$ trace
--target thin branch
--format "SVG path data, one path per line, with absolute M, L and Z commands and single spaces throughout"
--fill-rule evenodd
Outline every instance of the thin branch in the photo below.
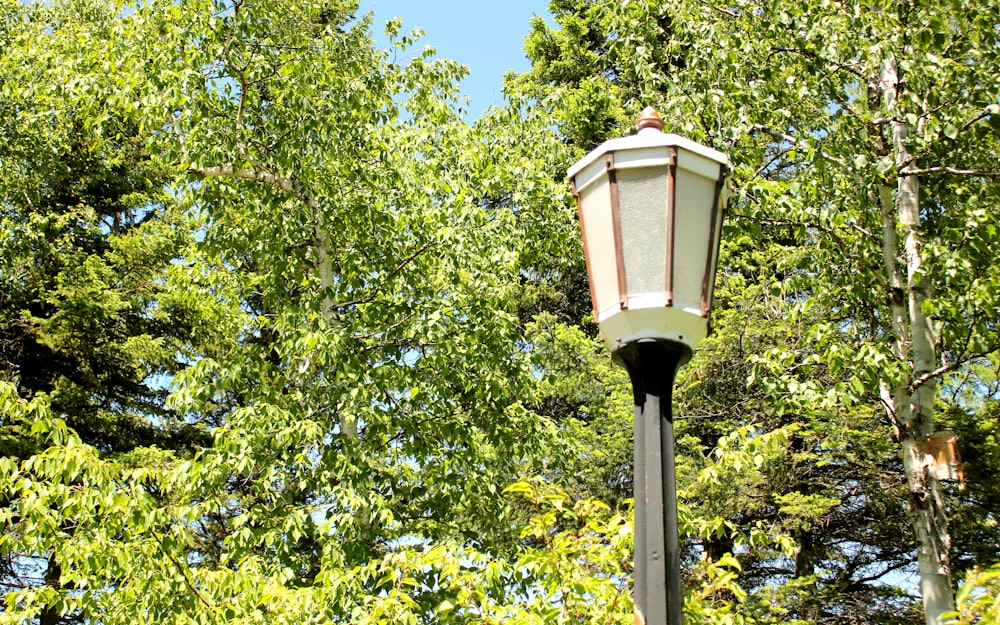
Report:
M 919 153 L 915 154 L 911 154 L 898 165 L 901 172 L 908 166 L 914 162 L 927 157 L 930 153 L 930 148 L 926 148 Z M 995 113 L 987 109 L 972 117 L 962 125 L 962 131 L 968 130 L 972 126 Z M 949 105 L 955 103 L 948 103 L 940 105 L 931 111 L 923 113 L 922 118 L 931 113 L 944 108 Z M 913 175 L 919 175 L 923 173 L 937 173 L 933 172 L 916 171 Z M 963 173 L 961 169 L 956 171 L 947 173 Z M 989 178 L 998 174 L 992 174 Z M 983 174 L 973 174 L 977 176 Z
M 388 280 L 393 278 L 401 272 L 405 267 L 430 248 L 440 244 L 440 241 L 430 241 L 419 248 L 405 259 L 393 270 L 384 279 Z
M 405 267 L 433 246 L 439 245 L 441 241 L 430 241 L 419 248 L 405 259 L 396 267 L 380 280 L 380 284 L 390 280 L 400 273 Z M 375 292 L 368 296 L 358 299 L 334 305 L 332 309 L 337 310 L 351 306 L 370 303 L 375 299 L 382 289 L 376 286 Z
M 360 352 L 365 352 L 393 347 L 406 347 L 412 349 L 416 347 L 423 348 L 436 345 L 438 343 L 429 343 L 421 341 L 415 338 L 402 338 L 387 342 L 373 344 L 360 348 Z M 384 329 L 377 332 L 354 336 L 353 338 L 360 340 L 371 340 L 381 336 L 384 336 L 400 328 L 413 319 L 417 313 L 413 312 L 403 318 L 392 325 Z
M 174 555 L 168 552 L 163 545 L 163 540 L 161 536 L 154 531 L 150 530 L 157 541 L 161 551 L 174 565 L 181 573 L 184 578 L 186 584 L 193 594 L 207 607 L 212 610 L 216 609 L 215 604 L 209 601 L 197 588 L 190 577 L 190 573 L 187 567 L 183 566 Z
M 987 356 L 997 351 L 1000 347 L 993 347 L 995 348 L 982 352 L 978 352 L 957 360 L 953 362 L 942 366 L 932 371 L 924 373 L 913 381 L 909 386 L 910 393 L 912 393 L 925 384 L 933 379 L 958 368 L 963 365 L 973 360 Z
M 674 417 L 675 420 L 696 419 L 711 419 L 724 417 L 728 415 L 728 412 L 724 412 L 722 413 L 709 414 L 701 415 L 679 415 Z
M 771 128 L 761 124 L 755 124 L 750 131 L 761 132 L 768 135 L 777 140 L 789 143 L 793 146 L 801 146 L 801 142 L 796 137 Z M 853 172 L 852 168 L 841 160 L 826 152 L 820 152 L 821 156 L 825 159 L 843 168 L 849 172 Z
M 239 97 L 237 113 L 234 122 L 236 133 L 238 154 L 243 158 L 246 159 L 245 149 L 242 141 L 243 127 L 243 118 L 245 113 L 246 103 L 246 96 L 247 86 L 244 72 L 233 69 L 233 73 L 236 77 L 239 83 Z
M 216 605 L 208 600 L 198 589 L 191 578 L 190 573 L 190 567 L 184 565 L 171 553 L 166 549 L 163 543 L 163 537 L 157 533 L 154 529 L 149 528 L 149 532 L 156 539 L 159 549 L 174 565 L 182 575 L 186 584 L 193 594 L 207 607 L 212 610 L 216 610 Z M 122 482 L 116 484 L 123 490 L 127 492 L 132 499 L 141 506 L 141 503 L 133 485 Z
M 911 168 L 904 166 L 897 174 L 902 177 L 915 176 L 919 176 L 937 173 L 944 173 L 965 176 L 989 178 L 1000 178 L 1000 172 L 962 169 L 946 166 L 941 166 L 918 169 Z
M 973 125 L 986 118 L 994 114 L 989 111 L 985 111 L 971 119 L 963 125 L 963 131 L 969 128 Z
M 720 3 L 716 2 L 709 2 L 705 0 L 701 0 L 702 4 L 721 13 L 730 17 L 737 18 L 740 16 L 739 12 L 734 9 L 730 9 L 720 6 Z
M 773 154 L 769 160 L 758 168 L 751 180 L 751 181 L 755 180 L 763 175 L 763 173 L 769 169 L 790 151 L 790 149 L 778 150 L 775 154 Z
M 844 241 L 832 228 L 813 223 L 784 219 L 769 219 L 757 218 L 746 216 L 739 216 L 737 218 L 773 226 L 788 226 L 810 228 L 823 232 L 831 237 L 840 250 L 843 255 L 848 256 L 848 249 Z
M 236 23 L 238 19 L 243 2 L 242 0 L 234 0 L 233 5 L 232 22 L 231 20 L 232 27 L 223 47 L 222 57 L 228 57 L 230 53 L 231 47 L 236 35 Z
M 958 396 L 964 386 L 965 386 L 972 374 L 971 370 L 965 372 L 965 374 L 962 379 L 955 387 L 952 393 L 951 401 L 953 404 L 958 402 Z
M 859 79 L 864 79 L 861 71 L 847 64 L 839 63 L 831 63 L 828 59 L 824 59 L 814 52 L 792 47 L 771 47 L 772 55 L 775 53 L 785 53 L 796 54 L 814 62 L 819 61 L 832 66 L 835 71 L 844 70 L 851 74 Z M 829 74 L 829 72 L 824 73 Z

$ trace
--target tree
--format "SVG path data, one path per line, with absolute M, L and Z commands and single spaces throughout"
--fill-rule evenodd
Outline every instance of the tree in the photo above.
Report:
M 167 393 L 162 380 L 181 367 L 177 354 L 190 351 L 195 310 L 170 300 L 164 288 L 168 268 L 191 237 L 191 226 L 164 187 L 170 176 L 163 162 L 152 157 L 136 134 L 134 117 L 110 118 L 104 133 L 96 130 L 66 104 L 59 70 L 44 70 L 45 52 L 25 46 L 47 26 L 37 8 L 12 2 L 2 6 L 0 72 L 3 81 L 0 162 L 0 228 L 3 252 L 0 262 L 0 378 L 12 382 L 19 398 L 45 397 L 48 406 L 74 429 L 83 441 L 105 453 L 119 455 L 152 445 L 184 453 L 211 440 L 197 422 L 188 422 L 164 406 Z M 61 588 L 62 565 L 50 552 L 3 552 L 1 585 L 8 591 L 38 584 Z M 31 430 L 33 423 L 6 412 L 0 424 L 0 450 L 3 456 L 24 461 L 43 451 Z M 50 609 L 40 613 L 40 623 L 57 623 L 61 615 Z M 3 498 L 3 505 L 16 519 L 11 500 Z M 72 534 L 73 524 L 64 524 L 58 530 Z
M 932 473 L 922 442 L 935 430 L 934 407 L 936 380 L 995 351 L 998 344 L 989 296 L 994 284 L 980 269 L 991 263 L 989 218 L 983 218 L 979 205 L 997 191 L 989 182 L 995 174 L 981 160 L 995 146 L 996 50 L 991 35 L 997 7 L 976 7 L 977 19 L 964 19 L 971 9 L 957 2 L 931 7 L 916 3 L 878 4 L 849 11 L 822 2 L 792 7 L 778 2 L 727 10 L 691 6 L 673 10 L 677 29 L 674 51 L 686 54 L 685 71 L 666 75 L 645 59 L 641 45 L 659 8 L 631 5 L 618 22 L 621 48 L 639 50 L 635 63 L 652 69 L 647 86 L 663 94 L 667 110 L 691 112 L 682 129 L 741 154 L 743 146 L 780 146 L 775 159 L 748 158 L 739 195 L 759 218 L 796 221 L 815 253 L 798 266 L 797 284 L 811 285 L 800 309 L 822 303 L 832 314 L 828 322 L 813 325 L 814 339 L 788 363 L 797 366 L 814 353 L 833 371 L 853 370 L 861 387 L 878 396 L 903 454 L 907 520 L 915 535 L 922 594 L 928 623 L 937 623 L 952 607 L 950 541 L 941 486 Z M 814 402 L 818 387 L 807 383 L 789 396 L 793 406 Z M 796 376 L 778 363 L 788 352 L 779 348 L 772 372 L 794 385 Z M 768 181 L 768 169 L 782 165 L 786 174 Z M 838 285 L 834 291 L 816 292 L 821 284 Z
M 37 125 L 2 125 L 15 174 L 40 148 L 63 155 L 75 136 L 94 148 L 75 171 L 107 188 L 119 178 L 104 174 L 123 143 L 157 155 L 157 176 L 136 176 L 145 195 L 185 209 L 197 240 L 154 282 L 159 290 L 146 318 L 166 307 L 191 332 L 170 354 L 169 408 L 180 419 L 209 424 L 212 442 L 190 454 L 155 446 L 108 454 L 66 424 L 77 417 L 45 394 L 0 384 L 0 408 L 7 423 L 21 424 L 21 455 L 0 461 L 5 555 L 44 558 L 57 574 L 7 595 L 1 621 L 66 618 L 107 622 L 536 622 L 566 616 L 600 622 L 628 622 L 627 406 L 614 407 L 621 377 L 592 343 L 594 327 L 572 328 L 586 307 L 570 201 L 561 180 L 567 164 L 647 97 L 673 113 L 677 128 L 733 153 L 739 183 L 716 319 L 718 334 L 690 369 L 682 398 L 688 417 L 724 412 L 734 418 L 686 420 L 683 521 L 691 539 L 686 614 L 692 622 L 803 618 L 848 621 L 865 608 L 851 602 L 876 596 L 898 618 L 899 598 L 878 596 L 867 565 L 895 566 L 911 559 L 884 539 L 905 519 L 893 513 L 898 494 L 913 491 L 888 444 L 893 419 L 906 443 L 907 411 L 889 394 L 914 391 L 918 405 L 937 376 L 950 394 L 937 393 L 956 429 L 990 413 L 990 215 L 981 209 L 996 190 L 937 176 L 980 170 L 970 146 L 992 145 L 992 57 L 984 35 L 992 7 L 964 30 L 957 6 L 847 14 L 821 3 L 732 9 L 633 3 L 560 3 L 585 41 L 586 72 L 555 71 L 538 89 L 469 128 L 461 120 L 454 84 L 464 71 L 388 25 L 404 64 L 375 49 L 357 3 L 152 3 L 115 6 L 85 0 L 34 6 L 5 4 L 2 106 Z M 897 180 L 921 176 L 926 203 L 904 232 L 935 252 L 911 268 L 913 297 L 927 299 L 894 326 L 891 260 L 906 267 L 909 257 L 877 236 Z M 930 370 L 914 369 L 907 350 L 920 317 L 934 318 L 940 355 Z M 958 161 L 948 171 L 896 161 L 892 139 L 924 161 L 948 147 Z M 609 114 L 566 138 L 549 130 L 590 104 Z M 911 123 L 911 94 L 934 91 L 936 99 Z M 913 69 L 916 56 L 938 46 L 936 74 Z M 925 23 L 928 36 L 895 39 L 901 24 Z M 4 187 L 4 211 L 24 208 L 16 192 L 31 185 Z M 52 121 L 79 120 L 83 132 L 43 132 Z M 563 383 L 570 372 L 595 371 L 601 384 Z M 942 121 L 968 105 L 982 110 L 951 127 Z M 116 318 L 102 307 L 81 311 L 81 321 Z M 157 352 L 128 352 L 150 372 Z M 855 34 L 894 44 L 860 49 Z M 738 41 L 742 56 L 704 45 Z M 990 536 L 981 516 L 968 521 L 978 536 Z M 92 260 L 91 286 L 109 272 Z M 922 499 L 912 498 L 910 522 L 920 519 Z M 735 580 L 765 590 L 750 598 Z M 623 508 L 608 508 L 587 499 L 595 494 Z M 898 123 L 924 128 L 903 138 Z M 922 480 L 934 495 L 939 485 L 926 472 Z M 964 550 L 972 559 L 988 556 L 982 548 Z
M 0 372 L 17 383 L 22 395 L 49 394 L 54 410 L 67 417 L 85 440 L 105 450 L 121 451 L 155 442 L 167 446 L 167 430 L 178 425 L 161 406 L 166 393 L 152 382 L 155 374 L 176 368 L 174 353 L 184 341 L 185 327 L 169 308 L 162 307 L 160 279 L 189 236 L 188 227 L 163 187 L 168 179 L 163 163 L 152 158 L 135 135 L 134 120 L 115 118 L 105 134 L 95 132 L 54 93 L 56 76 L 34 76 L 15 53 L 27 38 L 37 34 L 38 25 L 25 18 L 34 12 L 28 7 L 13 5 L 6 16 L 12 30 L 21 27 L 28 32 L 10 33 L 2 63 L 5 81 L 3 166 L 1 220 L 4 234 L 2 327 Z M 25 456 L 28 451 L 19 449 L 16 432 L 9 429 L 5 454 Z M 162 422 L 159 434 L 150 420 Z
M 856 412 L 856 428 L 871 427 L 871 406 L 880 406 L 889 427 L 882 430 L 905 450 L 902 468 L 881 460 L 879 474 L 864 478 L 873 490 L 859 498 L 832 491 L 847 519 L 871 518 L 865 511 L 895 469 L 905 477 L 906 520 L 915 535 L 926 617 L 936 623 L 950 607 L 949 538 L 941 486 L 929 469 L 923 442 L 934 430 L 935 382 L 954 374 L 975 379 L 983 372 L 976 364 L 997 349 L 992 305 L 993 221 L 980 208 L 995 194 L 994 172 L 982 156 L 996 152 L 995 6 L 969 7 L 957 2 L 931 8 L 918 3 L 874 3 L 847 8 L 831 3 L 739 3 L 731 8 L 698 4 L 561 2 L 551 4 L 558 31 L 537 20 L 527 46 L 535 67 L 512 86 L 525 85 L 575 139 L 590 144 L 595 133 L 572 124 L 595 119 L 609 129 L 626 117 L 614 107 L 635 112 L 647 104 L 657 104 L 671 128 L 728 152 L 738 166 L 732 223 L 760 249 L 786 249 L 763 265 L 765 281 L 781 291 L 790 314 L 789 344 L 755 354 L 757 379 L 771 411 L 818 424 Z M 877 458 L 883 453 L 881 443 L 855 428 L 853 438 Z M 851 583 L 865 585 L 875 573 L 849 565 Z M 845 556 L 874 540 L 887 549 L 884 535 L 846 543 Z M 744 262 L 731 256 L 723 262 L 722 289 L 733 275 L 725 264 Z M 800 555 L 822 556 L 824 550 L 799 544 Z M 768 247 L 778 234 L 792 245 Z M 829 435 L 814 450 L 830 453 Z M 844 566 L 821 558 L 811 565 Z M 846 614 L 842 605 L 828 615 Z
M 177 415 L 211 424 L 212 442 L 191 456 L 149 446 L 124 455 L 103 454 L 66 425 L 73 420 L 42 393 L 20 395 L 9 383 L 0 387 L 4 417 L 24 425 L 25 457 L 6 456 L 0 466 L 5 527 L 0 549 L 13 559 L 37 557 L 52 561 L 53 578 L 6 594 L 4 622 L 25 622 L 60 615 L 79 620 L 180 622 L 354 620 L 466 620 L 475 613 L 498 621 L 513 613 L 527 619 L 566 597 L 564 590 L 537 591 L 550 570 L 526 579 L 502 554 L 525 552 L 519 529 L 510 522 L 503 488 L 541 463 L 549 425 L 528 410 L 533 378 L 518 335 L 516 253 L 537 234 L 507 206 L 485 206 L 477 180 L 514 178 L 503 157 L 461 121 L 454 83 L 464 70 L 425 49 L 400 66 L 371 46 L 369 18 L 354 18 L 357 3 L 186 4 L 162 2 L 127 7 L 73 0 L 30 8 L 4 60 L 27 76 L 55 66 L 39 116 L 54 104 L 77 115 L 97 138 L 113 136 L 118 118 L 134 120 L 136 141 L 168 165 L 173 197 L 195 222 L 196 240 L 169 269 L 160 300 L 194 308 L 204 318 L 173 376 L 168 406 Z M 627 615 L 617 560 L 608 557 L 593 569 L 606 580 L 603 595 Z M 15 84 L 31 105 L 31 81 Z M 409 50 L 413 36 L 398 37 L 399 50 Z M 623 520 L 601 519 L 616 533 Z

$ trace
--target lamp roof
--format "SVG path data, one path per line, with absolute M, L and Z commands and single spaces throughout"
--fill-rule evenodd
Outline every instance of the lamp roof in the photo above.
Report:
M 663 133 L 652 120 L 659 121 L 659 117 L 651 107 L 645 110 L 639 121 L 640 130 L 637 134 L 608 140 L 593 150 L 572 166 L 568 171 L 568 176 L 572 178 L 586 167 L 606 154 L 614 152 L 648 148 L 676 147 L 686 150 L 730 167 L 730 162 L 727 155 L 712 148 L 697 143 L 679 135 L 671 133 Z

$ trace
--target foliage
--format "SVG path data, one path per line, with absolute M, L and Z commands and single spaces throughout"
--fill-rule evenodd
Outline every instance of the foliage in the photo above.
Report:
M 915 530 L 921 556 L 935 555 L 921 570 L 948 568 L 941 486 L 927 472 L 919 441 L 944 424 L 964 430 L 963 443 L 987 473 L 996 469 L 978 449 L 990 422 L 989 409 L 980 409 L 994 384 L 991 355 L 998 345 L 993 302 L 995 227 L 981 208 L 997 191 L 990 155 L 996 151 L 997 53 L 995 4 L 864 3 L 849 7 L 827 2 L 788 3 L 777 0 L 720 6 L 694 2 L 552 2 L 555 27 L 536 19 L 526 46 L 533 70 L 508 82 L 508 89 L 527 93 L 552 115 L 570 144 L 590 147 L 623 127 L 644 105 L 657 105 L 669 128 L 728 153 L 737 168 L 713 323 L 716 333 L 679 379 L 680 411 L 697 419 L 681 421 L 682 486 L 710 464 L 718 443 L 749 422 L 755 434 L 789 431 L 789 448 L 752 471 L 731 473 L 683 490 L 709 519 L 727 519 L 718 541 L 702 546 L 711 555 L 730 552 L 725 533 L 763 522 L 791 536 L 798 547 L 794 558 L 747 552 L 742 580 L 800 618 L 832 622 L 858 615 L 888 621 L 911 618 L 908 596 L 884 583 L 913 568 L 913 551 L 897 537 Z M 994 560 L 989 545 L 997 544 L 989 477 L 965 494 L 949 488 L 958 568 Z M 939 412 L 933 415 L 936 382 L 949 389 L 936 394 Z M 906 198 L 922 199 L 916 212 Z M 905 451 L 901 463 L 892 447 Z
M 555 480 L 577 496 L 596 498 L 620 509 L 632 496 L 632 420 L 627 410 L 631 397 L 625 372 L 613 366 L 605 350 L 600 348 L 576 326 L 558 322 L 552 314 L 540 314 L 528 328 L 527 337 L 531 343 L 537 363 L 545 375 L 538 382 L 536 393 L 539 411 L 551 417 L 561 432 L 560 440 L 566 441 L 560 453 L 556 454 L 548 467 Z
M 5 596 L 0 622 L 629 622 L 631 418 L 625 379 L 594 335 L 571 201 L 562 179 L 566 166 L 649 103 L 659 105 L 671 127 L 729 152 L 738 169 L 710 338 L 678 379 L 678 422 L 686 620 L 695 623 L 902 621 L 912 618 L 911 596 L 887 582 L 913 568 L 913 549 L 898 538 L 942 487 L 913 466 L 918 437 L 936 428 L 925 402 L 965 440 L 970 490 L 953 494 L 957 569 L 996 560 L 996 489 L 980 485 L 995 472 L 996 344 L 992 151 L 996 143 L 997 54 L 991 33 L 998 9 L 992 3 L 846 7 L 825 2 L 708 4 L 556 0 L 554 29 L 536 19 L 526 46 L 534 69 L 508 81 L 509 104 L 466 126 L 455 85 L 465 71 L 389 23 L 394 52 L 377 51 L 358 2 L 213 2 L 114 4 L 84 0 L 32 4 L 0 0 L 0 190 L 3 377 L 0 387 L 4 459 L 0 462 Z M 922 181 L 919 220 L 897 208 L 908 179 Z M 928 318 L 936 342 L 917 364 L 918 322 Z
M 0 290 L 5 295 L 0 310 L 0 372 L 16 381 L 23 396 L 44 392 L 84 440 L 105 450 L 124 451 L 140 445 L 182 446 L 197 441 L 199 436 L 163 408 L 164 390 L 155 377 L 177 370 L 176 353 L 186 341 L 191 322 L 189 311 L 164 303 L 164 277 L 170 262 L 179 254 L 190 234 L 189 226 L 164 187 L 170 177 L 163 162 L 152 157 L 136 134 L 134 118 L 112 118 L 105 134 L 97 133 L 53 91 L 61 88 L 59 75 L 32 76 L 32 65 L 13 51 L 38 33 L 32 22 L 6 47 L 0 65 L 4 78 L 3 106 L 10 112 L 1 131 L 6 138 L 0 156 L 2 167 L 0 217 L 3 250 Z M 4 455 L 27 456 L 23 437 L 12 426 L 2 431 Z M 19 5 L 11 8 L 11 19 L 31 11 Z
M 1000 621 L 1000 565 L 994 565 L 984 569 L 974 568 L 967 573 L 966 578 L 956 596 L 958 608 L 957 618 L 953 619 L 953 623 L 967 624 L 978 623 L 984 625 L 989 625 Z
M 187 557 L 204 507 L 190 498 L 190 463 L 174 463 L 169 453 L 144 451 L 141 468 L 101 457 L 51 414 L 45 402 L 21 400 L 7 383 L 2 388 L 4 413 L 20 413 L 34 422 L 32 432 L 48 449 L 19 465 L 8 458 L 3 461 L 3 496 L 18 503 L 6 511 L 6 521 L 24 530 L 5 535 L 0 543 L 6 551 L 52 550 L 63 564 L 62 585 L 78 590 L 61 596 L 48 586 L 8 593 L 0 622 L 26 622 L 48 607 L 109 623 L 325 622 L 348 619 L 354 622 L 476 622 L 559 623 L 569 619 L 603 623 L 625 623 L 631 620 L 631 602 L 624 590 L 631 561 L 631 520 L 592 500 L 572 501 L 564 492 L 539 480 L 516 483 L 505 492 L 525 499 L 535 512 L 519 534 L 523 542 L 512 559 L 500 558 L 451 540 L 428 544 L 400 543 L 382 556 L 357 566 L 342 562 L 333 543 L 326 545 L 317 577 L 309 584 L 298 583 L 294 572 L 277 561 L 249 553 L 223 567 L 208 567 Z M 701 573 L 702 585 L 686 602 L 691 622 L 715 622 L 731 608 L 717 597 L 732 592 L 742 596 L 733 582 L 733 560 L 706 567 Z M 73 532 L 58 534 L 45 528 L 73 523 Z
M 606 537 L 561 540 L 555 569 L 540 552 L 521 564 L 522 542 L 502 487 L 541 467 L 552 439 L 548 422 L 526 409 L 534 382 L 519 332 L 520 256 L 528 267 L 544 238 L 534 217 L 563 215 L 566 203 L 528 217 L 503 192 L 526 180 L 516 193 L 549 197 L 559 183 L 509 158 L 527 144 L 497 150 L 488 124 L 465 127 L 453 84 L 465 70 L 425 49 L 398 65 L 371 45 L 368 17 L 354 18 L 357 4 L 153 3 L 126 7 L 72 0 L 62 3 L 8 7 L 27 26 L 5 47 L 6 103 L 15 108 L 37 106 L 38 133 L 10 144 L 27 155 L 34 141 L 52 140 L 53 163 L 64 161 L 69 142 L 43 132 L 42 122 L 72 110 L 95 145 L 88 167 L 113 168 L 121 120 L 129 120 L 129 141 L 157 157 L 158 177 L 143 196 L 143 179 L 100 178 L 104 194 L 114 181 L 133 194 L 135 210 L 150 210 L 154 191 L 191 221 L 160 261 L 181 255 L 155 278 L 143 312 L 184 311 L 191 333 L 164 352 L 171 357 L 169 411 L 210 427 L 211 441 L 192 455 L 136 445 L 107 455 L 74 432 L 75 411 L 36 389 L 4 386 L 4 420 L 17 426 L 25 453 L 4 458 L 2 483 L 6 528 L 0 549 L 12 564 L 3 574 L 13 580 L 28 559 L 43 562 L 45 575 L 27 577 L 6 595 L 3 622 L 263 622 L 467 620 L 479 613 L 532 621 L 560 618 L 568 586 L 609 596 L 622 614 L 622 578 L 601 584 L 566 567 L 579 554 L 592 552 L 598 566 L 621 561 L 623 519 L 610 517 Z M 92 307 L 115 294 L 105 286 L 119 266 L 96 272 L 86 299 Z M 153 383 L 154 356 L 142 352 L 137 381 Z M 414 37 L 388 25 L 399 51 L 408 53 Z M 600 613 L 601 605 L 579 599 L 577 608 Z M 507 595 L 523 584 L 521 606 Z M 509 132 L 539 128 L 527 120 Z

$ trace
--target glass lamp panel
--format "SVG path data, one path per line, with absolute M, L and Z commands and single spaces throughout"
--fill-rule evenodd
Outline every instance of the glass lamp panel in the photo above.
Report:
M 586 247 L 589 275 L 595 299 L 595 314 L 620 305 L 612 210 L 609 181 L 606 174 L 581 191 L 582 217 L 582 226 Z
M 667 193 L 668 167 L 656 167 L 654 168 L 624 169 L 617 170 L 620 221 L 627 290 L 629 296 L 664 293 L 666 282 L 667 209 Z
M 709 255 L 712 251 L 713 236 L 711 220 L 717 182 L 716 178 L 709 178 L 679 167 L 676 172 L 674 271 L 674 307 L 692 310 L 699 314 L 701 310 L 703 283 Z

